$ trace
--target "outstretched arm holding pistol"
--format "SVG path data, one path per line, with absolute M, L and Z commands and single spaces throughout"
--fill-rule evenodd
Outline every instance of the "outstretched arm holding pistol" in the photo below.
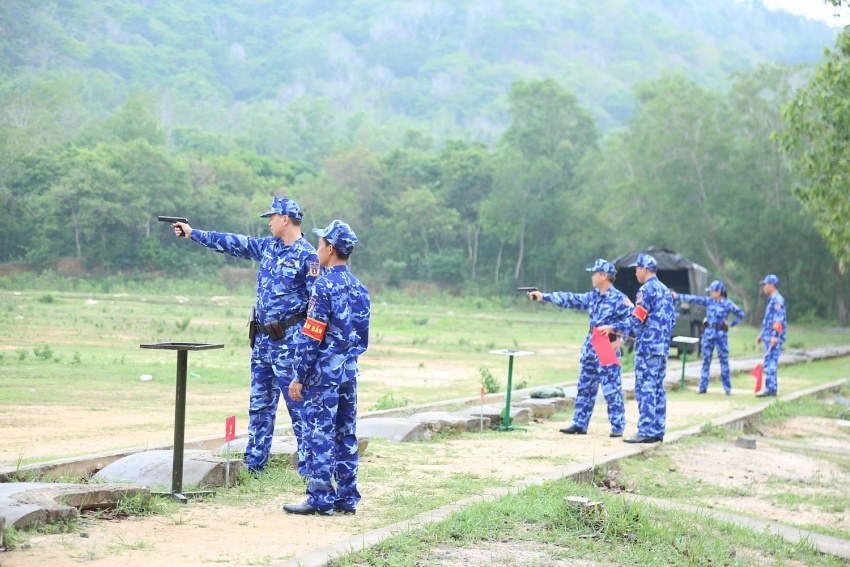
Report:
M 517 290 L 519 292 L 526 292 L 530 300 L 537 301 L 542 301 L 543 293 L 539 291 L 537 287 L 518 287 Z

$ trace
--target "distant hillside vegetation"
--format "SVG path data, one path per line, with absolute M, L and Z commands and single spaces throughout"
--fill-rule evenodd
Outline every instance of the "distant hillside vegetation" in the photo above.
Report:
M 706 87 L 721 88 L 727 84 L 729 71 L 751 68 L 762 61 L 815 62 L 833 42 L 837 30 L 784 13 L 767 11 L 759 1 L 711 0 L 599 0 L 592 2 L 581 0 L 294 0 L 113 0 L 107 3 L 90 0 L 0 2 L 0 68 L 4 88 L 76 77 L 89 111 L 107 115 L 137 89 L 153 91 L 163 98 L 163 117 L 184 130 L 182 143 L 213 143 L 191 138 L 191 131 L 232 133 L 273 128 L 265 119 L 276 111 L 300 104 L 298 114 L 318 113 L 317 121 L 351 128 L 350 118 L 362 113 L 362 121 L 423 127 L 439 138 L 458 137 L 493 142 L 506 125 L 506 95 L 513 80 L 552 77 L 574 92 L 595 117 L 602 131 L 618 127 L 632 112 L 631 84 L 677 69 Z

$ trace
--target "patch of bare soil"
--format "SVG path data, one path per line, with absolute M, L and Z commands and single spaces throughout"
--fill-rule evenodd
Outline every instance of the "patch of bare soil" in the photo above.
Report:
M 816 526 L 846 530 L 850 523 L 850 509 L 846 509 L 847 489 L 850 484 L 850 471 L 829 461 L 829 456 L 806 449 L 825 447 L 845 450 L 845 458 L 850 457 L 849 436 L 839 431 L 835 420 L 807 417 L 797 417 L 784 424 L 762 428 L 762 433 L 772 437 L 782 433 L 793 432 L 793 439 L 800 446 L 792 448 L 772 445 L 762 438 L 756 438 L 756 449 L 747 449 L 728 442 L 706 443 L 695 447 L 675 446 L 664 447 L 676 462 L 676 474 L 685 475 L 725 494 L 715 494 L 702 498 L 698 495 L 691 495 L 707 506 L 724 508 L 748 515 L 797 526 Z
M 252 506 L 193 501 L 172 515 L 82 522 L 80 532 L 32 536 L 26 548 L 0 554 L 0 565 L 11 567 L 27 565 L 71 566 L 76 564 L 137 566 L 164 565 L 246 565 L 271 564 L 315 550 L 396 521 L 388 518 L 390 504 L 396 495 L 415 498 L 422 483 L 437 483 L 461 472 L 508 482 L 551 471 L 554 466 L 577 462 L 591 462 L 624 449 L 623 440 L 610 438 L 605 404 L 598 402 L 588 435 L 574 436 L 558 433 L 567 420 L 540 420 L 529 425 L 527 432 L 489 432 L 482 435 L 461 435 L 407 449 L 394 445 L 372 445 L 361 460 L 360 492 L 364 495 L 356 516 L 306 517 L 285 515 L 281 505 L 303 501 L 303 486 L 297 486 L 278 494 L 259 491 Z M 811 479 L 817 477 L 842 478 L 843 471 L 810 460 L 795 462 L 778 450 L 760 445 L 756 452 L 718 444 L 693 455 L 681 454 L 683 471 L 707 478 L 743 482 L 773 477 L 782 469 L 789 479 Z M 435 549 L 434 565 L 594 565 L 586 562 L 559 562 L 545 546 L 513 541 L 483 545 L 477 550 Z M 683 402 L 671 394 L 668 406 L 668 429 L 674 429 L 740 408 L 734 396 L 720 400 Z M 110 443 L 135 444 L 135 434 L 116 429 L 114 415 L 89 416 L 110 430 Z M 67 430 L 39 431 L 38 444 L 68 442 Z M 636 402 L 627 401 L 627 436 L 635 433 L 637 417 Z M 94 427 L 90 438 L 74 441 L 83 445 L 97 442 Z M 774 514 L 799 515 L 795 512 L 773 507 Z M 22 439 L 8 439 L 13 445 Z
M 473 548 L 445 547 L 434 548 L 426 559 L 417 563 L 416 566 L 477 567 L 483 565 L 497 565 L 507 567 L 537 567 L 541 566 L 564 567 L 589 567 L 611 564 L 575 558 L 565 559 L 556 558 L 558 554 L 568 550 L 560 547 L 532 541 L 507 540 L 500 542 L 492 542 L 482 543 Z

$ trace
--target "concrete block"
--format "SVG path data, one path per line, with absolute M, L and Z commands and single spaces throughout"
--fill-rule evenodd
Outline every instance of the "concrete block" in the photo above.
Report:
M 550 417 L 556 413 L 567 410 L 571 405 L 570 400 L 560 397 L 554 397 L 552 398 L 526 398 L 516 403 L 516 407 L 523 407 L 531 409 L 533 417 Z
M 756 438 L 752 436 L 740 436 L 736 439 L 735 444 L 736 446 L 748 449 L 756 449 Z
M 468 415 L 473 416 L 477 419 L 483 414 L 484 418 L 489 418 L 491 425 L 500 425 L 502 422 L 502 414 L 504 411 L 504 406 L 483 405 L 483 409 L 481 406 L 474 406 L 466 409 L 464 413 Z M 512 406 L 510 410 L 511 424 L 522 423 L 527 423 L 531 417 L 531 409 L 524 407 L 516 407 Z
M 408 418 L 408 419 L 421 423 L 427 427 L 432 433 L 451 429 L 460 432 L 473 431 L 477 431 L 481 426 L 479 418 L 439 411 L 415 413 Z M 489 419 L 485 419 L 483 425 L 485 428 L 489 426 Z
M 364 418 L 357 421 L 357 431 L 358 437 L 363 436 L 367 438 L 376 438 L 396 442 L 401 442 L 431 439 L 431 431 L 422 423 L 410 419 L 402 418 L 385 418 L 377 417 L 375 418 Z
M 173 452 L 169 450 L 158 450 L 137 453 L 123 458 L 107 466 L 93 476 L 95 480 L 110 482 L 131 482 L 151 487 L 163 487 L 170 490 L 172 483 L 172 474 Z M 208 451 L 191 450 L 184 452 L 182 486 L 186 488 L 191 487 L 219 487 L 225 485 L 226 463 L 225 458 L 215 457 Z M 230 459 L 230 477 L 235 480 L 243 465 L 241 459 Z
M 4 528 L 12 526 L 22 528 L 30 524 L 40 525 L 76 519 L 79 509 L 99 509 L 116 507 L 122 499 L 139 495 L 144 499 L 150 499 L 150 488 L 131 484 L 89 484 L 85 485 L 52 483 L 0 483 L 0 516 L 5 522 Z

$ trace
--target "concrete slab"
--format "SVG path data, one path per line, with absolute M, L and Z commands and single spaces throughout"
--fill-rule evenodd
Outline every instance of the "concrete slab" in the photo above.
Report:
M 396 442 L 401 442 L 423 440 L 431 438 L 431 431 L 422 423 L 405 418 L 396 418 L 377 417 L 373 418 L 364 418 L 357 421 L 357 428 L 358 440 L 361 435 L 370 438 L 376 438 Z
M 270 459 L 276 458 L 284 462 L 293 462 L 293 458 L 297 460 L 297 444 L 296 439 L 292 436 L 283 436 L 279 437 L 273 437 L 270 453 Z M 245 438 L 237 438 L 229 443 L 231 454 L 244 455 L 248 440 L 246 436 Z M 222 456 L 226 455 L 228 444 L 224 443 L 214 452 L 218 456 Z
M 502 413 L 504 410 L 504 406 L 483 405 L 485 406 L 476 406 L 468 408 L 463 412 L 467 415 L 474 416 L 476 420 L 482 415 L 490 420 L 491 425 L 498 425 L 502 423 Z M 530 408 L 524 407 L 518 407 L 512 406 L 510 412 L 511 424 L 526 423 L 530 420 L 532 412 Z
M 34 483 L 0 483 L 0 518 L 5 518 L 5 527 L 14 527 L 21 528 L 31 524 L 44 524 L 76 519 L 80 509 L 98 509 L 114 507 L 124 498 L 139 496 L 146 500 L 150 498 L 150 488 L 133 484 L 65 484 L 32 482 Z
M 550 417 L 555 414 L 566 410 L 572 406 L 572 400 L 568 400 L 564 397 L 555 397 L 553 398 L 526 398 L 521 400 L 514 405 L 521 408 L 525 407 L 531 409 L 533 417 Z
M 433 433 L 448 430 L 454 430 L 459 432 L 478 431 L 482 425 L 480 418 L 440 411 L 435 411 L 431 412 L 422 412 L 411 415 L 408 419 L 421 423 L 427 427 Z M 483 425 L 484 428 L 489 427 L 490 420 L 485 417 Z
M 140 452 L 123 458 L 105 467 L 93 476 L 94 480 L 104 482 L 130 482 L 153 487 L 160 487 L 170 490 L 172 483 L 172 473 L 173 453 L 169 450 Z M 226 470 L 226 460 L 212 455 L 209 451 L 192 450 L 184 452 L 183 467 L 183 487 L 221 487 L 225 486 Z M 231 459 L 230 466 L 231 485 L 233 485 L 243 465 L 242 459 Z

